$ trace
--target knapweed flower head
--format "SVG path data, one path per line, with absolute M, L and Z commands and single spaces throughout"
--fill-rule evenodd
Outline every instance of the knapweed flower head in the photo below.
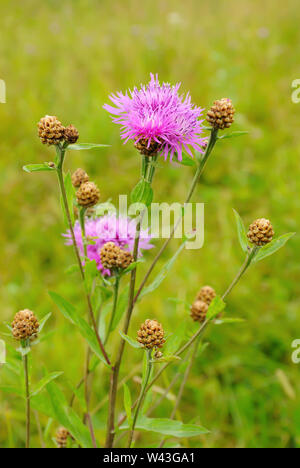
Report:
M 86 218 L 85 223 L 85 233 L 88 241 L 87 250 L 87 257 L 91 260 L 95 260 L 99 271 L 104 276 L 111 276 L 111 270 L 103 267 L 101 260 L 101 249 L 107 242 L 112 242 L 123 250 L 132 253 L 134 248 L 136 229 L 136 220 L 122 216 L 117 216 L 116 213 L 95 218 Z M 152 249 L 151 238 L 147 230 L 141 230 L 139 246 L 139 257 L 142 257 L 142 250 Z M 82 240 L 82 235 L 80 225 L 77 220 L 74 226 L 75 239 L 80 250 L 81 255 L 84 256 L 84 248 Z M 67 238 L 67 245 L 72 245 L 72 240 L 70 230 L 63 236 Z
M 121 137 L 126 142 L 131 139 L 142 153 L 148 155 L 156 152 L 171 160 L 176 152 L 181 161 L 183 149 L 192 156 L 191 147 L 202 153 L 202 147 L 206 141 L 201 137 L 203 120 L 199 120 L 204 109 L 193 105 L 189 93 L 185 96 L 179 94 L 180 83 L 173 86 L 168 83 L 159 83 L 158 76 L 152 75 L 149 83 L 124 94 L 120 92 L 109 97 L 116 107 L 107 104 L 103 106 L 113 117 L 113 121 L 121 126 Z

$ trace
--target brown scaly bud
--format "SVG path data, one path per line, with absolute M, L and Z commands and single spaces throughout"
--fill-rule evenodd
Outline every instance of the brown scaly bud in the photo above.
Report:
M 67 444 L 67 440 L 70 435 L 69 431 L 65 428 L 63 427 L 61 427 L 57 430 L 56 435 L 56 442 L 58 446 L 58 448 L 65 448 Z
M 77 129 L 71 124 L 65 128 L 64 131 L 64 139 L 67 143 L 72 144 L 76 143 L 79 137 L 79 133 Z
M 133 264 L 134 259 L 131 253 L 127 251 L 120 249 L 117 260 L 117 266 L 122 269 L 126 269 L 132 262 Z
M 89 181 L 89 177 L 88 175 L 83 169 L 79 168 L 73 173 L 71 178 L 73 186 L 77 188 L 78 186 L 79 188 L 81 184 Z
M 95 183 L 91 182 L 84 182 L 86 183 L 82 183 L 76 193 L 77 202 L 79 206 L 87 207 L 92 206 L 97 204 L 100 198 L 100 193 L 98 188 Z
M 37 336 L 39 328 L 39 323 L 33 312 L 28 309 L 20 311 L 16 314 L 12 323 L 12 333 L 14 338 L 20 341 L 29 339 L 34 340 Z
M 274 233 L 272 225 L 269 220 L 264 218 L 255 220 L 250 226 L 247 236 L 251 243 L 257 246 L 262 246 L 268 243 L 273 239 Z
M 216 296 L 216 292 L 215 291 L 212 287 L 208 286 L 205 286 L 201 288 L 197 295 L 197 300 L 198 300 L 205 302 L 208 306 Z
M 165 342 L 164 335 L 164 331 L 162 325 L 155 320 L 147 319 L 141 326 L 137 334 L 137 341 L 146 348 L 150 349 L 155 348 L 161 348 Z
M 118 268 L 118 261 L 120 253 L 120 247 L 115 244 L 113 243 L 115 242 L 106 242 L 101 249 L 100 254 L 101 262 L 103 266 L 105 269 L 109 269 Z
M 156 154 L 160 151 L 161 147 L 161 144 L 157 142 L 152 139 L 150 143 L 150 145 L 148 145 L 148 139 L 140 139 L 139 141 L 135 142 L 135 146 L 140 153 L 146 156 L 151 156 Z
M 61 123 L 56 116 L 46 116 L 40 120 L 38 124 L 38 134 L 40 139 L 43 144 L 52 145 L 56 145 L 64 139 L 64 128 Z
M 154 359 L 161 359 L 163 357 L 163 353 L 161 351 L 157 350 L 155 353 L 154 357 L 156 358 Z
M 226 98 L 222 98 L 221 100 L 216 100 L 211 108 L 207 113 L 207 117 L 206 118 L 213 128 L 220 129 L 229 128 L 234 121 L 234 116 L 235 110 L 230 99 Z
M 202 301 L 198 300 L 196 300 L 191 307 L 190 312 L 191 317 L 194 321 L 203 322 L 205 321 L 206 316 L 208 308 L 208 304 Z

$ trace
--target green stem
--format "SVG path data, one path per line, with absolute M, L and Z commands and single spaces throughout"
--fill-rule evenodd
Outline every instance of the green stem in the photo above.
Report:
M 140 411 L 147 392 L 147 387 L 148 383 L 151 373 L 152 368 L 151 355 L 151 350 L 147 350 L 147 360 L 146 373 L 139 397 L 137 403 L 136 409 L 135 411 L 131 429 L 129 436 L 128 444 L 128 448 L 131 448 L 135 428 L 138 417 Z
M 112 311 L 108 328 L 106 336 L 104 343 L 104 345 L 107 343 L 109 336 L 110 335 L 114 319 L 117 306 L 119 289 L 120 280 L 120 276 L 117 272 L 116 274 L 114 288 L 114 300 L 113 307 Z
M 218 129 L 212 129 L 210 136 L 204 155 L 199 164 L 196 172 L 193 179 L 190 189 L 188 193 L 185 201 L 183 207 L 188 203 L 189 203 L 191 199 L 200 178 L 202 174 L 208 159 L 217 140 Z M 134 304 L 136 303 L 148 279 L 161 256 L 162 255 L 172 239 L 173 238 L 177 228 L 182 219 L 182 214 L 176 222 L 173 227 L 169 237 L 164 243 L 154 259 L 148 270 L 145 275 L 137 292 L 134 299 Z
M 26 448 L 29 448 L 30 440 L 30 393 L 29 384 L 28 363 L 28 355 L 26 354 L 23 358 L 24 370 L 25 382 L 26 402 Z
M 82 239 L 84 249 L 84 253 L 86 259 L 87 257 L 87 246 L 85 230 L 85 216 L 86 208 L 82 207 L 80 207 L 79 210 L 79 220 L 81 229 Z
M 85 275 L 81 260 L 79 251 L 75 237 L 72 222 L 65 189 L 63 174 L 63 163 L 65 155 L 65 147 L 57 147 L 57 151 L 59 156 L 59 161 L 57 165 L 57 172 L 60 189 L 68 223 L 71 235 L 74 250 L 83 282 L 85 279 Z M 106 352 L 98 332 L 97 326 L 93 311 L 90 294 L 86 292 L 86 298 L 88 306 L 88 310 L 89 314 L 93 327 L 96 337 L 98 343 L 101 351 L 108 365 L 111 365 L 109 358 Z

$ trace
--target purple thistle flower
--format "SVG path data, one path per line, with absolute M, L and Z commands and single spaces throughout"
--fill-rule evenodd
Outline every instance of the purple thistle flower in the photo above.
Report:
M 90 260 L 95 260 L 99 271 L 105 276 L 109 276 L 111 274 L 109 270 L 104 269 L 101 263 L 100 252 L 101 249 L 104 244 L 111 241 L 123 249 L 132 253 L 134 247 L 136 228 L 136 220 L 125 217 L 119 217 L 114 214 L 112 214 L 93 219 L 93 218 L 86 219 L 85 224 L 86 237 L 92 241 L 87 246 L 87 255 Z M 139 251 L 139 257 L 143 256 L 142 255 L 141 249 L 150 249 L 154 247 L 150 242 L 151 238 L 147 230 L 142 230 L 140 234 Z M 74 229 L 75 239 L 80 251 L 81 256 L 84 257 L 84 250 L 80 225 L 78 221 L 75 222 Z M 72 240 L 70 231 L 62 235 L 67 238 L 66 245 L 72 245 Z
M 201 135 L 203 130 L 201 125 L 204 120 L 198 120 L 204 109 L 192 105 L 189 93 L 185 96 L 179 94 L 180 82 L 173 87 L 168 83 L 160 84 L 157 75 L 150 74 L 150 82 L 146 85 L 141 85 L 140 89 L 135 89 L 124 94 L 119 92 L 110 96 L 110 100 L 114 103 L 116 107 L 106 104 L 102 106 L 112 115 L 113 122 L 121 125 L 121 138 L 127 142 L 130 138 L 137 144 L 140 140 L 147 141 L 147 149 L 153 141 L 159 145 L 159 151 L 167 160 L 169 153 L 171 161 L 176 152 L 181 162 L 183 149 L 193 157 L 189 146 L 202 153 L 202 147 L 206 141 Z

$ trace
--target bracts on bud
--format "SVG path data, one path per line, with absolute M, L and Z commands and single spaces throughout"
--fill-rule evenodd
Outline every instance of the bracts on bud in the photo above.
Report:
M 39 329 L 39 324 L 37 319 L 32 311 L 28 309 L 25 309 L 20 311 L 16 314 L 12 323 L 12 331 L 13 337 L 19 341 L 24 341 L 28 340 L 32 341 L 37 338 L 37 336 Z
M 216 100 L 211 108 L 207 113 L 207 117 L 206 118 L 213 128 L 221 130 L 230 127 L 234 121 L 234 116 L 235 110 L 230 99 L 226 98 L 222 98 L 221 100 Z
M 97 204 L 100 198 L 100 192 L 98 188 L 94 182 L 85 182 L 80 185 L 80 186 L 76 193 L 77 202 L 80 206 L 84 207 L 88 207 L 93 206 Z
M 190 315 L 193 320 L 201 323 L 205 321 L 208 308 L 208 304 L 200 300 L 196 300 L 191 307 L 190 311 Z
M 274 235 L 274 231 L 272 225 L 269 220 L 263 218 L 255 220 L 249 227 L 249 230 L 247 236 L 251 243 L 257 246 L 262 246 L 267 244 L 272 241 Z
M 71 178 L 73 186 L 77 188 L 83 183 L 85 183 L 89 181 L 89 177 L 88 175 L 83 169 L 79 168 L 72 174 Z
M 62 427 L 61 427 L 57 430 L 56 435 L 56 442 L 58 446 L 58 448 L 66 448 L 68 438 L 70 435 L 69 431 L 66 428 Z
M 137 333 L 137 341 L 144 347 L 148 349 L 161 348 L 165 342 L 163 326 L 155 320 L 147 319 L 140 327 L 139 331 Z

